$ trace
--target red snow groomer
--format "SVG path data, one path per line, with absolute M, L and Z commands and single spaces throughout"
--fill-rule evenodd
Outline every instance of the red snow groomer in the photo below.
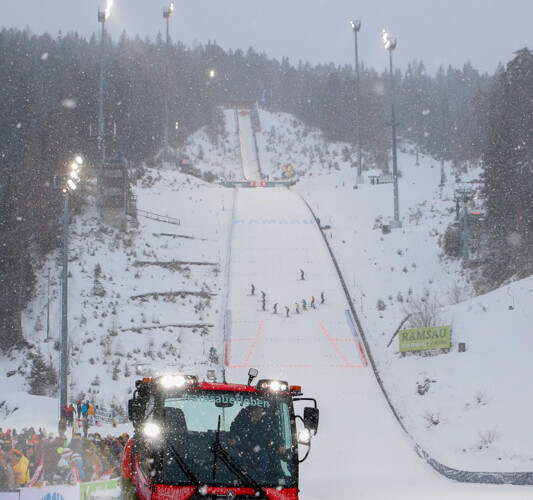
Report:
M 278 380 L 259 380 L 255 386 L 251 385 L 258 372 L 251 368 L 247 385 L 210 382 L 201 382 L 193 375 L 168 375 L 136 381 L 136 389 L 129 403 L 129 417 L 134 427 L 134 437 L 127 443 L 122 462 L 122 477 L 138 498 L 145 500 L 177 500 L 250 499 L 298 500 L 298 464 L 306 459 L 310 451 L 311 439 L 317 432 L 319 413 L 315 399 L 302 397 L 301 388 Z M 309 401 L 314 405 L 303 408 L 303 417 L 295 414 L 294 402 Z M 299 459 L 298 444 L 308 447 L 303 457 Z

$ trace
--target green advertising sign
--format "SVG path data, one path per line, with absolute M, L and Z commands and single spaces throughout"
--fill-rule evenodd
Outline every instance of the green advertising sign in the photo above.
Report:
M 450 326 L 439 326 L 435 327 L 430 327 L 411 329 L 399 330 L 399 346 L 400 352 L 419 351 L 441 349 L 448 349 L 451 347 Z
M 119 479 L 117 478 L 111 480 L 80 483 L 80 500 L 89 500 L 92 498 L 96 498 L 103 495 L 107 498 L 121 498 L 121 493 Z

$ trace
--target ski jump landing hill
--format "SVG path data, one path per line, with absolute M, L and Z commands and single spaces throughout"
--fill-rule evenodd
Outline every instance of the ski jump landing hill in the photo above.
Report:
M 296 193 L 284 188 L 237 189 L 235 195 L 225 323 L 225 366 L 227 381 L 246 380 L 248 368 L 259 368 L 261 378 L 279 378 L 301 386 L 305 395 L 317 398 L 321 412 L 320 424 L 310 457 L 301 467 L 301 499 L 370 499 L 437 498 L 472 499 L 500 498 L 505 487 L 505 498 L 525 498 L 531 493 L 517 487 L 458 483 L 441 476 L 416 454 L 414 443 L 395 418 L 376 379 L 340 279 L 321 231 L 307 205 Z M 255 138 L 250 134 L 249 117 L 239 114 L 245 178 L 257 174 L 258 162 L 254 160 Z M 317 308 L 309 307 L 314 296 Z M 261 291 L 266 295 L 264 311 Z M 302 305 L 304 299 L 308 303 L 305 311 Z M 251 294 L 252 283 L 256 294 Z M 324 292 L 324 303 L 319 299 Z

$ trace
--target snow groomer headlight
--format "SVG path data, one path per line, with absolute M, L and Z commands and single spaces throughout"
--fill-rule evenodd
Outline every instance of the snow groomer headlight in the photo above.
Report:
M 144 426 L 143 431 L 144 435 L 150 439 L 154 439 L 158 438 L 161 432 L 161 429 L 159 425 L 153 422 L 149 422 Z
M 311 432 L 309 429 L 305 428 L 299 431 L 297 436 L 298 438 L 298 443 L 308 445 L 310 442 L 312 437 Z
M 166 374 L 159 379 L 159 383 L 162 387 L 167 389 L 174 388 L 184 388 L 190 386 L 197 385 L 198 381 L 197 377 L 189 375 L 171 374 Z
M 268 379 L 258 380 L 257 386 L 257 390 L 261 391 L 278 392 L 287 392 L 289 389 L 288 383 L 284 381 L 274 380 Z

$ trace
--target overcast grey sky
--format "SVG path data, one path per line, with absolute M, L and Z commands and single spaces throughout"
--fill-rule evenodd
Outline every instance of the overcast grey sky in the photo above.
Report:
M 388 59 L 380 37 L 383 27 L 399 42 L 394 54 L 394 64 L 404 69 L 413 59 L 422 60 L 430 73 L 434 74 L 439 65 L 461 67 L 468 59 L 473 66 L 483 72 L 493 73 L 499 63 L 507 63 L 518 49 L 533 45 L 533 0 L 336 0 L 176 0 L 170 24 L 170 33 L 174 42 L 179 40 L 190 46 L 213 39 L 224 49 L 246 49 L 251 46 L 257 51 L 279 60 L 286 55 L 294 65 L 301 60 L 313 63 L 354 64 L 354 37 L 349 25 L 349 19 L 361 19 L 362 25 L 358 38 L 360 61 L 381 71 L 387 68 Z M 98 6 L 105 6 L 106 0 L 0 0 L 0 26 L 8 28 L 29 28 L 35 34 L 47 32 L 55 37 L 61 29 L 63 33 L 74 31 L 87 38 L 100 31 L 97 16 Z M 162 15 L 163 8 L 171 1 L 145 0 L 115 0 L 105 28 L 115 42 L 124 30 L 130 37 L 136 34 L 154 39 L 158 32 L 165 33 L 165 22 Z

